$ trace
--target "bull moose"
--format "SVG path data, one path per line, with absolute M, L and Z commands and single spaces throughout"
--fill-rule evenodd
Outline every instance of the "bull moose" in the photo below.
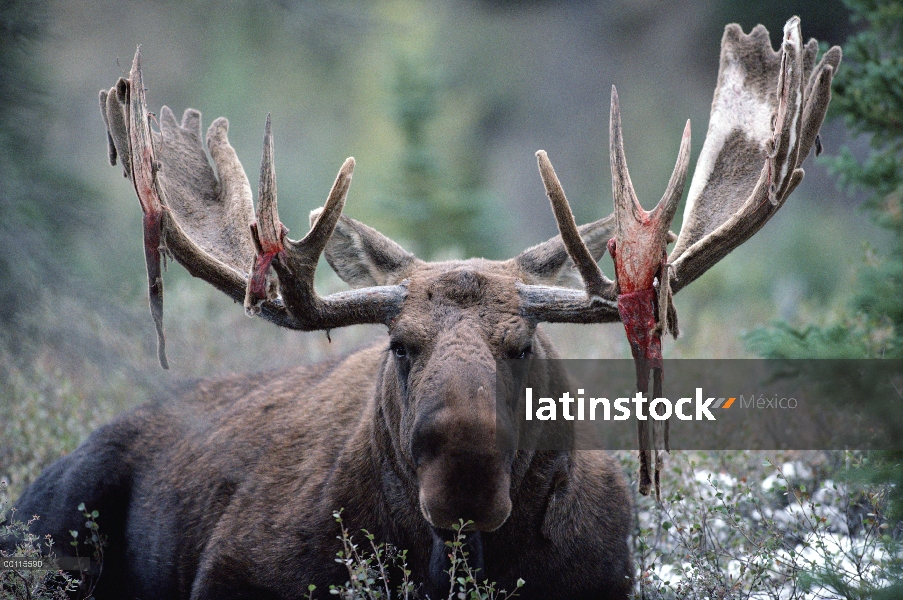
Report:
M 667 190 L 657 207 L 647 214 L 637 202 L 624 160 L 618 99 L 613 88 L 610 126 L 615 214 L 578 228 L 546 153 L 536 153 L 560 235 L 504 261 L 478 259 L 425 263 L 373 229 L 342 214 L 355 160 L 343 164 L 323 209 L 312 212 L 310 232 L 300 241 L 290 240 L 278 218 L 272 135 L 267 119 L 256 215 L 248 178 L 227 139 L 228 121 L 217 118 L 205 134 L 212 167 L 202 142 L 200 113 L 189 108 L 178 123 L 171 109 L 161 108 L 157 132 L 148 119 L 139 52 L 127 79 L 99 95 L 114 165 L 119 160 L 142 205 L 151 303 L 163 366 L 161 252 L 169 253 L 189 271 L 244 304 L 247 311 L 294 330 L 324 330 L 369 322 L 388 326 L 388 342 L 314 366 L 200 382 L 167 399 L 143 405 L 95 431 L 78 449 L 49 466 L 18 500 L 20 514 L 39 514 L 38 531 L 63 539 L 83 525 L 79 504 L 98 510 L 100 528 L 108 536 L 96 598 L 305 598 L 312 583 L 319 598 L 348 575 L 335 559 L 338 546 L 333 512 L 340 508 L 349 531 L 369 530 L 377 540 L 408 550 L 408 564 L 421 597 L 439 597 L 449 530 L 461 520 L 470 522 L 467 541 L 473 563 L 485 578 L 511 591 L 522 577 L 522 598 L 626 598 L 632 590 L 633 570 L 628 544 L 632 520 L 631 495 L 618 466 L 606 453 L 574 450 L 542 451 L 522 448 L 516 420 L 495 405 L 496 380 L 507 376 L 498 365 L 558 357 L 539 322 L 600 323 L 625 320 L 626 277 L 648 276 L 645 311 L 674 331 L 672 296 L 757 232 L 784 203 L 804 175 L 800 165 L 814 144 L 830 98 L 830 84 L 842 53 L 834 46 L 816 64 L 817 42 L 803 44 L 797 17 L 786 24 L 780 49 L 775 52 L 762 25 L 745 34 L 737 24 L 726 27 L 708 133 L 690 185 L 681 231 L 670 254 L 668 228 L 683 191 L 689 160 L 689 121 Z M 320 297 L 313 288 L 314 273 L 320 255 L 353 290 Z M 597 266 L 611 238 L 618 253 L 615 282 L 606 278 Z M 566 377 L 552 362 L 528 375 L 549 383 Z M 646 238 L 627 222 L 656 223 Z M 568 286 L 579 272 L 581 289 Z

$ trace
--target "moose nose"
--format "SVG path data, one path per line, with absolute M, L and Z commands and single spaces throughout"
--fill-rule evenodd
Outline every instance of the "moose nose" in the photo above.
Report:
M 500 434 L 495 419 L 451 418 L 446 410 L 416 427 L 412 442 L 412 454 L 414 458 L 419 486 L 419 500 L 421 511 L 429 523 L 438 528 L 449 529 L 461 520 L 474 522 L 472 527 L 479 531 L 493 531 L 504 523 L 511 511 L 510 490 L 510 473 L 513 451 L 510 443 L 501 443 L 500 437 L 507 441 L 510 436 Z
M 455 329 L 456 337 L 447 341 L 432 358 L 440 366 L 422 381 L 410 441 L 410 449 L 418 480 L 420 510 L 429 523 L 437 528 L 449 529 L 461 520 L 474 522 L 471 527 L 479 531 L 493 531 L 504 523 L 511 511 L 510 488 L 510 473 L 514 452 L 514 435 L 509 423 L 498 420 L 495 399 L 495 362 L 483 343 L 473 343 L 466 354 L 463 339 L 472 341 L 473 333 L 465 329 Z
M 473 523 L 469 527 L 478 531 L 492 531 L 499 528 L 507 519 L 511 511 L 509 467 L 499 454 L 491 455 L 466 453 L 455 455 L 441 455 L 422 463 L 418 470 L 418 477 L 420 486 L 419 497 L 421 512 L 430 524 L 437 528 L 450 529 L 460 521 Z

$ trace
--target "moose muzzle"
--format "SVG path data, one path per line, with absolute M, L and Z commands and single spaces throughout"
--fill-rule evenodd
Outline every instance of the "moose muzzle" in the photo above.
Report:
M 417 470 L 420 484 L 419 499 L 421 511 L 430 524 L 440 529 L 450 529 L 461 520 L 474 522 L 468 527 L 480 531 L 492 531 L 499 528 L 507 519 L 511 511 L 510 488 L 510 462 L 498 455 L 465 452 L 441 454 L 423 463 Z
M 419 487 L 419 502 L 422 513 L 430 524 L 438 528 L 449 529 L 461 520 L 474 522 L 468 527 L 480 531 L 491 531 L 501 527 L 511 512 L 511 467 L 514 454 L 514 433 L 496 419 L 494 388 L 488 369 L 485 377 L 475 376 L 472 368 L 470 378 L 454 371 L 442 384 L 431 388 L 437 390 L 436 394 L 423 394 L 411 438 L 411 454 L 415 463 Z

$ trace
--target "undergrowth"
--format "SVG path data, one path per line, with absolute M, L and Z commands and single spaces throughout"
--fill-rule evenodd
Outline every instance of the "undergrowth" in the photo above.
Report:
M 6 481 L 0 481 L 0 543 L 15 543 L 13 550 L 6 550 L 0 544 L 0 600 L 65 600 L 90 598 L 102 573 L 105 536 L 101 534 L 97 522 L 100 513 L 96 510 L 90 510 L 81 503 L 77 508 L 84 520 L 85 535 L 75 529 L 69 532 L 72 539 L 69 543 L 75 550 L 75 557 L 79 558 L 79 537 L 84 539 L 84 545 L 90 549 L 95 568 L 77 572 L 62 570 L 58 562 L 57 543 L 50 534 L 39 536 L 33 532 L 33 527 L 40 517 L 36 515 L 20 516 L 15 509 L 10 507 L 6 494 Z M 15 562 L 7 562 L 11 557 L 15 557 Z
M 329 593 L 345 600 L 371 600 L 397 598 L 406 600 L 419 597 L 418 584 L 410 579 L 411 572 L 407 567 L 407 550 L 400 550 L 389 544 L 375 542 L 375 536 L 364 529 L 361 533 L 368 543 L 363 547 L 357 544 L 345 526 L 341 515 L 342 511 L 336 511 L 333 516 L 340 527 L 341 550 L 337 554 L 336 562 L 345 565 L 349 579 L 342 585 L 329 587 Z M 460 520 L 458 524 L 453 525 L 454 533 L 453 539 L 445 542 L 450 565 L 448 570 L 449 588 L 446 596 L 447 600 L 507 600 L 516 596 L 526 582 L 519 578 L 513 591 L 497 589 L 497 584 L 480 578 L 468 561 L 469 553 L 466 549 L 467 528 L 473 522 Z M 390 581 L 391 572 L 401 573 L 400 581 Z M 313 584 L 308 591 L 312 595 L 316 588 Z
M 637 575 L 636 597 L 646 600 L 671 599 L 760 599 L 803 600 L 881 598 L 892 583 L 903 577 L 903 524 L 886 516 L 888 486 L 857 484 L 857 472 L 867 468 L 873 456 L 860 452 L 677 452 L 670 458 L 662 503 L 638 497 L 634 540 Z M 623 452 L 622 462 L 634 473 L 633 456 Z

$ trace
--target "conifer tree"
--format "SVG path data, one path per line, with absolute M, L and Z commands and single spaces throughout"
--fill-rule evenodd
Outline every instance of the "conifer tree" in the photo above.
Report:
M 462 258 L 473 256 L 497 257 L 501 251 L 497 229 L 497 220 L 490 217 L 491 196 L 476 178 L 465 182 L 463 177 L 456 177 L 447 153 L 442 153 L 432 129 L 443 108 L 442 93 L 448 91 L 443 87 L 434 67 L 413 56 L 403 56 L 396 62 L 393 117 L 402 139 L 402 149 L 395 168 L 396 179 L 382 203 L 394 220 L 389 229 L 396 229 L 402 239 L 413 244 L 412 250 L 423 259 Z

